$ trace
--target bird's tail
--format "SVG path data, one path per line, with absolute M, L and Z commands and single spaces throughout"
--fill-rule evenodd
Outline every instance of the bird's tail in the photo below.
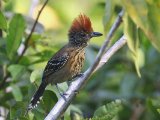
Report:
M 47 85 L 47 83 L 43 82 L 42 82 L 39 87 L 38 89 L 32 98 L 30 103 L 28 107 L 28 110 L 27 111 L 31 110 L 36 107 L 37 107 L 37 105 L 40 101 L 45 89 Z

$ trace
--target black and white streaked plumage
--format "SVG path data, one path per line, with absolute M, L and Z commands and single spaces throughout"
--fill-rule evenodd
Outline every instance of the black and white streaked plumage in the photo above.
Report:
M 54 73 L 63 67 L 64 67 L 64 66 L 66 63 L 69 57 L 67 54 L 65 54 L 61 56 L 56 55 L 56 56 L 51 58 L 48 62 L 46 66 L 42 77 L 42 81 L 38 89 L 35 94 L 32 98 L 30 103 L 28 107 L 28 110 L 30 110 L 36 107 L 37 107 L 37 102 L 38 104 L 41 99 L 43 94 L 46 87 L 49 83 L 54 84 L 56 84 L 60 82 L 58 78 L 57 81 L 52 81 L 52 79 L 55 79 L 53 74 L 53 78 L 49 78 L 52 77 L 53 72 Z
M 28 107 L 28 110 L 31 110 L 37 106 L 37 103 L 39 103 L 40 99 L 42 96 L 46 87 L 48 84 L 52 84 L 57 85 L 57 83 L 62 83 L 62 82 L 70 80 L 76 76 L 79 75 L 83 66 L 85 57 L 85 52 L 84 48 L 89 44 L 87 44 L 89 40 L 93 37 L 97 37 L 102 35 L 102 34 L 97 32 L 93 32 L 90 19 L 87 16 L 83 15 L 79 15 L 79 17 L 74 20 L 68 34 L 69 38 L 69 42 L 54 55 L 53 56 L 48 62 L 44 70 L 42 78 L 42 81 L 38 89 L 32 98 L 30 103 Z

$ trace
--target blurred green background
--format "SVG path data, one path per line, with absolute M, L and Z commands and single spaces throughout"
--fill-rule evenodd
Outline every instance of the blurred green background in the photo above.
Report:
M 35 19 L 39 10 L 45 1 L 37 0 L 2 0 L 0 6 L 1 11 L 0 14 L 0 119 L 4 119 L 37 120 L 44 119 L 47 114 L 57 101 L 59 96 L 55 87 L 50 85 L 46 89 L 43 99 L 37 108 L 24 117 L 25 110 L 32 96 L 40 83 L 43 70 L 47 62 L 55 52 L 59 50 L 62 46 L 66 44 L 68 40 L 68 31 L 74 18 L 78 16 L 80 13 L 85 14 L 91 19 L 93 29 L 104 34 L 102 37 L 92 39 L 86 50 L 86 59 L 83 71 L 85 71 L 94 61 L 99 49 L 103 43 L 110 28 L 121 10 L 124 9 L 125 13 L 122 24 L 116 32 L 110 44 L 111 45 L 116 41 L 124 34 L 127 36 L 127 44 L 114 55 L 112 57 L 107 64 L 106 64 L 92 76 L 84 88 L 80 91 L 67 110 L 64 116 L 65 120 L 78 120 L 83 119 L 104 120 L 160 120 L 160 55 L 158 51 L 160 51 L 160 0 L 132 0 L 128 1 L 122 0 L 50 0 L 41 15 L 36 28 L 32 36 L 29 40 L 27 49 L 24 55 L 20 57 L 23 49 L 25 41 L 32 28 Z M 63 82 L 60 86 L 63 92 L 67 89 L 67 84 Z

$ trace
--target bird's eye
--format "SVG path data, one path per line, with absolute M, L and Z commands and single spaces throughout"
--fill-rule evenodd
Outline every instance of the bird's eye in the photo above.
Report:
M 81 35 L 80 33 L 81 37 L 85 37 L 85 33 L 81 33 Z

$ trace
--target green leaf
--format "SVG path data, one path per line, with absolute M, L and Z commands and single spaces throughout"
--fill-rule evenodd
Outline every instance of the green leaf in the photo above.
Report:
M 13 80 L 18 79 L 19 79 L 19 77 L 23 75 L 21 74 L 25 71 L 26 67 L 18 64 L 13 64 L 8 67 L 8 71 L 10 72 L 13 79 Z
M 6 19 L 2 12 L 0 10 L 0 29 L 6 30 L 7 28 L 7 24 Z
M 137 39 L 137 27 L 133 22 L 130 17 L 126 14 L 124 18 L 124 34 L 126 35 L 127 39 L 127 43 L 129 48 L 133 54 L 136 54 L 136 51 L 139 46 L 139 41 Z
M 6 44 L 7 48 L 7 54 L 10 59 L 12 59 L 17 51 L 17 49 L 18 49 L 22 39 L 25 28 L 25 21 L 23 17 L 21 16 L 23 15 L 17 14 L 12 18 L 12 19 L 9 25 L 9 31 L 7 37 L 7 46 Z
M 138 50 L 137 48 L 136 55 L 137 56 L 133 56 L 134 62 L 135 62 L 135 66 L 138 76 L 141 77 L 140 71 L 140 67 L 141 69 L 144 65 L 145 59 L 144 53 L 140 47 Z
M 141 28 L 145 34 L 149 39 L 152 44 L 153 44 L 156 49 L 160 51 L 160 33 L 159 35 L 160 27 L 160 11 L 159 6 L 160 0 L 157 0 L 157 2 L 154 0 L 145 1 L 147 0 L 129 0 L 131 1 L 122 0 L 124 6 L 128 14 L 137 26 Z
M 14 85 L 10 86 L 12 87 L 12 93 L 16 101 L 22 101 L 23 96 L 19 87 L 20 86 Z
M 9 120 L 28 120 L 28 119 L 24 117 L 24 116 L 26 109 L 26 104 L 23 102 L 16 102 L 16 104 L 14 106 L 10 107 L 10 108 L 7 118 Z
M 140 70 L 140 69 L 144 64 L 144 55 L 142 49 L 140 49 L 139 40 L 141 33 L 140 35 L 140 31 L 137 27 L 133 22 L 130 17 L 126 14 L 124 18 L 124 24 L 125 22 L 124 31 L 125 36 L 126 34 L 127 39 L 127 43 L 129 48 L 131 52 L 131 56 L 135 64 L 135 66 L 138 76 L 141 77 Z
M 109 103 L 106 105 L 104 105 L 96 110 L 94 114 L 94 118 L 91 120 L 112 120 L 118 113 L 122 108 L 121 104 L 121 100 L 116 100 L 116 101 Z

